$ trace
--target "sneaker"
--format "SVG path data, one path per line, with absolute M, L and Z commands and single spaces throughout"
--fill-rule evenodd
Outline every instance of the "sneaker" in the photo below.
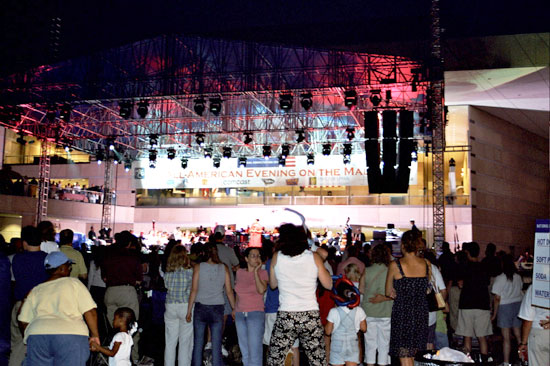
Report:
M 210 350 L 212 347 L 212 346 L 211 342 L 207 342 L 204 349 L 206 350 Z
M 229 352 L 227 351 L 223 345 L 222 346 L 221 350 L 222 354 L 223 357 L 227 357 L 229 356 Z

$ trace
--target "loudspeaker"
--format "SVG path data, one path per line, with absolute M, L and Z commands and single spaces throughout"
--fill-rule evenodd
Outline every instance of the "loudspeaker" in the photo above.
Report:
M 410 166 L 412 158 L 411 154 L 414 149 L 414 141 L 407 139 L 401 139 L 399 143 L 399 165 L 397 173 L 397 177 L 395 189 L 395 193 L 406 193 L 408 192 L 410 172 Z
M 396 133 L 397 113 L 396 111 L 392 110 L 386 110 L 382 112 L 383 122 L 383 137 L 386 138 L 393 138 L 397 137 Z
M 400 111 L 399 118 L 400 116 L 399 127 L 399 137 L 402 138 L 412 138 L 413 136 L 414 122 L 414 116 L 412 111 L 408 111 L 402 110 L 404 111 Z
M 377 140 L 366 140 L 365 143 L 365 148 L 367 167 L 368 167 L 367 174 L 369 190 L 369 193 L 373 194 L 376 193 L 382 193 L 381 188 L 381 174 L 380 169 L 379 148 L 379 144 Z
M 382 175 L 382 191 L 385 193 L 392 193 L 395 191 L 396 181 L 396 175 L 395 166 L 397 162 L 396 143 L 396 139 L 383 139 L 383 159 L 384 165 Z
M 365 137 L 368 139 L 378 139 L 379 135 L 379 125 L 378 112 L 376 111 L 368 111 L 364 113 L 365 127 Z

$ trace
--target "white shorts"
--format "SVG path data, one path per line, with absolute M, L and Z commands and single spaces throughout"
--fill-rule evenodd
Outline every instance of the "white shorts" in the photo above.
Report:
M 269 346 L 274 324 L 277 316 L 277 313 L 265 313 L 265 327 L 263 339 L 263 344 Z M 299 341 L 300 340 L 296 339 L 292 347 L 294 348 L 298 348 L 299 346 Z
M 389 347 L 391 327 L 391 318 L 380 318 L 366 317 L 367 327 L 367 331 L 365 334 L 365 352 L 364 359 L 365 363 L 370 364 L 387 365 L 391 364 L 389 353 Z M 377 360 L 377 352 L 378 354 L 378 363 Z

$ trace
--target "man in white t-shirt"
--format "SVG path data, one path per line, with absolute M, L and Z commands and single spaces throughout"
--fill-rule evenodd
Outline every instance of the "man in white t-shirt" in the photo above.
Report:
M 550 350 L 550 309 L 546 309 L 539 307 L 532 306 L 532 286 L 530 286 L 523 299 L 518 317 L 523 320 L 521 342 L 519 346 L 519 351 L 523 352 L 527 346 L 529 365 L 534 366 L 543 366 L 548 365 Z
M 55 236 L 56 232 L 53 223 L 49 221 L 41 221 L 37 226 L 37 228 L 40 233 L 41 237 L 41 241 L 40 250 L 48 254 L 55 251 L 59 251 L 58 245 L 55 241 Z

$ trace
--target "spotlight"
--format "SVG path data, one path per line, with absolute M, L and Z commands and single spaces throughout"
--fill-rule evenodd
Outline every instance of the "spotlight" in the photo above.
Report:
M 315 161 L 314 154 L 312 153 L 308 153 L 307 156 L 307 165 L 314 165 Z
M 371 94 L 369 98 L 370 102 L 372 103 L 374 107 L 377 107 L 379 105 L 382 100 L 381 95 L 381 90 L 377 89 L 375 90 L 371 90 Z
M 412 151 L 411 154 L 411 161 L 416 162 L 417 160 L 417 153 L 416 151 Z
M 156 161 L 149 161 L 149 168 L 154 169 L 156 168 Z
M 153 147 L 158 145 L 158 135 L 154 134 L 151 134 L 149 137 L 150 146 Z
M 67 153 L 70 153 L 72 150 L 70 146 L 68 145 L 66 145 L 65 144 L 64 149 Z
M 267 159 L 271 156 L 271 146 L 269 145 L 264 145 L 263 148 L 263 156 L 266 160 Z
M 120 101 L 119 104 L 119 115 L 124 119 L 128 119 L 130 118 L 132 114 L 133 104 L 131 101 Z
M 115 146 L 114 141 L 113 139 L 108 139 L 107 144 L 110 151 L 114 151 L 115 150 Z
M 222 107 L 222 102 L 221 98 L 217 97 L 213 98 L 210 98 L 210 102 L 209 109 L 215 116 L 218 116 L 220 114 Z
M 285 167 L 286 163 L 286 157 L 282 155 L 279 155 L 278 160 L 279 167 Z
M 281 98 L 279 100 L 280 108 L 285 111 L 288 111 L 292 109 L 293 103 L 293 98 L 292 94 L 281 94 L 279 98 Z
M 129 172 L 131 170 L 131 166 L 132 164 L 130 160 L 126 160 L 124 164 L 124 168 L 126 172 Z
M 204 142 L 205 137 L 204 134 L 200 133 L 199 133 L 197 134 L 196 135 L 196 140 L 195 140 L 197 144 L 197 145 L 202 146 Z
M 18 132 L 18 138 L 16 140 L 17 143 L 21 145 L 25 145 L 27 142 L 24 138 L 25 134 L 24 136 L 23 132 Z
M 238 166 L 241 167 L 246 167 L 247 163 L 247 158 L 245 157 L 239 157 L 238 162 Z
M 64 121 L 65 122 L 69 122 L 72 109 L 72 107 L 70 104 L 66 103 L 61 106 L 60 115 L 60 119 Z
M 167 151 L 167 157 L 169 160 L 173 160 L 176 156 L 176 150 L 173 148 L 168 148 Z
M 283 144 L 281 147 L 281 156 L 286 159 L 290 152 L 290 146 L 287 144 Z
M 329 156 L 331 153 L 332 147 L 330 143 L 326 143 L 322 145 L 322 154 L 325 156 Z
M 100 148 L 96 153 L 96 159 L 98 166 L 99 164 L 100 166 L 104 159 L 104 154 L 102 149 Z
M 157 156 L 157 150 L 153 149 L 149 150 L 149 161 L 152 162 L 156 162 Z
M 355 136 L 354 132 L 354 128 L 353 127 L 349 127 L 346 129 L 347 135 L 347 137 L 349 141 L 353 140 Z
M 220 159 L 221 158 L 217 157 L 213 159 L 213 167 L 215 168 L 219 168 L 221 163 Z
M 391 90 L 386 90 L 385 93 L 386 97 L 386 101 L 388 101 L 389 102 L 392 98 L 392 94 Z
M 303 108 L 307 111 L 311 108 L 313 103 L 312 98 L 312 94 L 310 93 L 304 93 L 300 95 L 300 103 Z
M 355 90 L 348 90 L 344 92 L 344 105 L 349 108 L 351 108 L 356 105 L 357 105 L 358 100 L 357 93 Z
M 303 142 L 305 139 L 305 134 L 304 130 L 298 130 L 296 131 L 297 135 L 296 142 L 299 143 Z
M 349 156 L 344 156 L 343 159 L 343 163 L 346 165 L 351 163 L 351 160 Z
M 204 151 L 204 157 L 208 159 L 211 158 L 212 158 L 212 148 L 205 148 Z
M 252 137 L 252 133 L 250 132 L 245 132 L 244 134 L 244 138 L 243 142 L 246 144 L 244 145 L 248 145 L 253 141 Z
M 47 106 L 46 115 L 47 120 L 51 123 L 55 122 L 55 119 L 57 115 L 57 109 L 55 105 L 51 104 Z
M 149 104 L 147 100 L 143 100 L 139 102 L 137 108 L 137 113 L 142 119 L 146 118 L 146 117 L 148 113 L 148 106 Z
M 181 165 L 182 169 L 186 169 L 188 166 L 188 159 L 186 158 L 182 158 L 181 161 Z
M 197 115 L 202 116 L 204 111 L 205 111 L 205 103 L 206 103 L 205 99 L 201 97 L 194 100 L 194 110 Z
M 225 159 L 231 158 L 232 154 L 232 150 L 231 147 L 227 146 L 226 146 L 222 148 L 224 149 L 223 150 L 222 154 L 223 158 L 227 158 Z
M 352 144 L 350 143 L 344 143 L 343 146 L 343 154 L 344 156 L 349 158 L 351 156 L 352 150 Z

